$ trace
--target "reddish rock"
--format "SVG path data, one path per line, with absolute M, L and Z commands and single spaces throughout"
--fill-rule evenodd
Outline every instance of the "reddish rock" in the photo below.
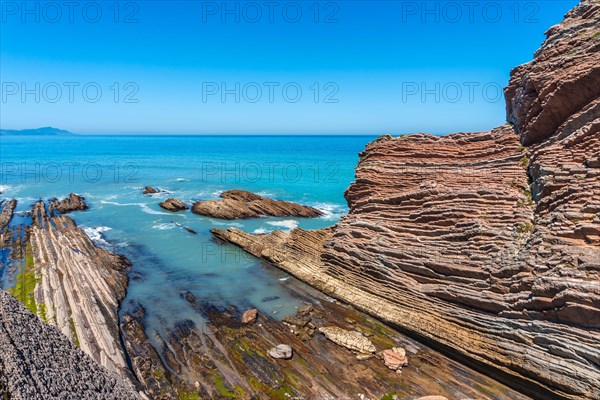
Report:
M 245 311 L 242 316 L 242 323 L 246 324 L 250 324 L 255 322 L 257 318 L 258 313 L 257 309 L 251 309 Z
M 197 214 L 215 218 L 232 220 L 237 219 L 254 218 L 262 216 L 285 217 L 304 217 L 309 218 L 321 216 L 322 212 L 315 208 L 290 202 L 265 198 L 250 192 L 239 190 L 232 190 L 221 193 L 222 200 L 212 200 L 197 202 L 192 206 L 192 212 Z
M 400 371 L 403 367 L 408 365 L 408 359 L 406 356 L 406 352 L 403 348 L 395 347 L 394 348 L 385 350 L 382 353 L 382 357 L 384 362 L 387 367 L 391 369 L 396 371 Z

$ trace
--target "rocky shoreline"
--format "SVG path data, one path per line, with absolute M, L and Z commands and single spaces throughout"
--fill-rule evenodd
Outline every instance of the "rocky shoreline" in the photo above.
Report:
M 319 293 L 293 280 L 289 290 L 306 305 L 280 321 L 255 309 L 242 310 L 205 303 L 187 289 L 179 292 L 186 308 L 173 323 L 148 324 L 148 310 L 134 300 L 122 306 L 128 287 L 129 260 L 97 246 L 67 213 L 88 209 L 84 198 L 72 192 L 65 200 L 36 201 L 30 212 L 31 224 L 11 225 L 17 201 L 0 202 L 0 240 L 2 259 L 17 277 L 9 293 L 0 290 L 0 397 L 15 399 L 226 399 L 462 399 L 597 399 L 600 392 L 600 120 L 599 1 L 584 0 L 553 28 L 532 62 L 513 69 L 506 93 L 508 124 L 487 132 L 459 133 L 442 137 L 420 134 L 399 137 L 383 136 L 367 145 L 356 169 L 356 178 L 345 194 L 351 212 L 335 225 L 327 229 L 253 234 L 234 228 L 212 230 L 215 240 L 225 246 L 232 244 L 318 289 Z M 241 190 L 223 191 L 221 200 L 195 202 L 192 213 L 227 220 L 268 216 L 320 217 L 323 213 L 313 207 L 267 198 Z M 178 199 L 168 198 L 159 206 L 174 213 L 190 208 Z M 147 186 L 142 194 L 162 193 Z M 196 230 L 171 222 L 195 235 Z

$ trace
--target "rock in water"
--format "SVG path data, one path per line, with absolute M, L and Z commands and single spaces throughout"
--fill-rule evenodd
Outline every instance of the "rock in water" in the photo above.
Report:
M 269 356 L 276 359 L 291 359 L 293 354 L 293 350 L 292 350 L 291 346 L 284 344 L 280 344 L 275 347 L 269 350 L 268 353 Z
M 384 362 L 387 367 L 391 369 L 396 371 L 400 371 L 403 367 L 408 365 L 408 360 L 406 356 L 406 352 L 403 348 L 393 347 L 395 348 L 384 350 L 382 353 L 382 357 Z
M 246 324 L 250 324 L 255 322 L 257 318 L 258 313 L 257 309 L 251 309 L 245 311 L 242 316 L 242 323 Z
M 159 192 L 151 186 L 146 186 L 144 189 L 143 194 L 154 194 Z
M 354 331 L 346 330 L 336 326 L 332 326 L 328 327 L 322 327 L 318 330 L 323 333 L 326 338 L 339 345 L 364 354 L 369 354 L 374 353 L 376 349 L 371 340 L 364 336 L 360 332 Z
M 88 207 L 84 200 L 85 198 L 74 193 L 70 193 L 69 197 L 64 199 L 59 202 L 56 198 L 52 199 L 51 203 L 49 208 L 51 212 L 55 210 L 59 211 L 61 214 L 65 214 L 69 212 L 76 211 L 82 211 L 87 209 Z
M 254 218 L 262 216 L 287 217 L 305 217 L 309 218 L 321 216 L 322 212 L 315 208 L 290 202 L 265 198 L 253 193 L 241 190 L 231 190 L 222 193 L 220 196 L 223 200 L 212 200 L 197 202 L 192 206 L 192 211 L 197 214 L 215 218 L 232 220 L 237 219 Z
M 597 338 L 600 327 L 600 174 L 597 161 L 600 144 L 600 75 L 599 52 L 600 6 L 598 1 L 585 0 L 567 14 L 563 22 L 547 31 L 547 39 L 533 61 L 513 70 L 506 94 L 509 124 L 488 132 L 462 133 L 439 137 L 423 134 L 382 138 L 367 145 L 356 170 L 356 180 L 345 194 L 351 212 L 331 229 L 316 231 L 295 230 L 255 236 L 235 229 L 213 230 L 215 236 L 238 245 L 329 294 L 430 341 L 443 345 L 467 360 L 484 364 L 492 374 L 537 398 L 595 399 L 600 391 L 600 349 Z
M 185 210 L 190 208 L 181 201 L 175 198 L 168 198 L 168 199 L 160 203 L 160 207 L 173 212 Z
M 4 230 L 9 224 L 13 217 L 15 208 L 16 208 L 17 202 L 16 200 L 10 200 L 4 204 L 1 212 L 0 213 L 0 231 Z

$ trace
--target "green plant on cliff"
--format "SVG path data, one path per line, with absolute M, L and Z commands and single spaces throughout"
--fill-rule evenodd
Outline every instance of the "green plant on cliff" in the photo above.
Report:
M 519 226 L 517 228 L 517 233 L 521 234 L 528 233 L 533 231 L 534 227 L 532 223 L 528 221 L 526 221 L 519 224 Z
M 526 169 L 529 167 L 529 162 L 530 162 L 528 157 L 527 156 L 523 156 L 519 161 L 522 166 Z
M 25 254 L 25 266 L 21 268 L 21 272 L 17 275 L 15 287 L 7 290 L 20 301 L 34 314 L 38 314 L 38 308 L 35 301 L 34 292 L 35 286 L 42 280 L 36 276 L 34 269 L 34 262 L 31 244 L 27 242 Z

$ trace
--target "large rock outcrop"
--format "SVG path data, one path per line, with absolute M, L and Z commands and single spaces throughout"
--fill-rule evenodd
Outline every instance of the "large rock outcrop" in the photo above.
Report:
M 131 400 L 140 398 L 132 385 L 103 368 L 77 347 L 55 327 L 46 324 L 32 313 L 19 301 L 4 291 L 0 290 L 0 397 L 4 399 L 23 400 L 76 399 L 95 400 Z
M 215 218 L 226 219 L 230 220 L 237 219 L 254 218 L 262 216 L 284 217 L 288 216 L 295 217 L 305 217 L 309 218 L 321 216 L 322 212 L 315 208 L 285 201 L 269 199 L 253 193 L 241 190 L 230 190 L 222 193 L 220 196 L 223 200 L 210 200 L 197 202 L 193 205 L 192 212 L 197 214 Z
M 396 138 L 384 137 L 367 145 L 356 170 L 356 180 L 345 193 L 351 212 L 330 230 L 313 232 L 299 230 L 255 236 L 235 229 L 215 230 L 213 234 L 275 264 L 320 289 L 404 329 L 487 372 L 500 377 L 537 398 L 596 399 L 600 390 L 600 170 L 600 86 L 597 63 L 600 58 L 600 1 L 584 1 L 567 15 L 564 22 L 548 31 L 548 38 L 532 62 L 515 69 L 506 92 L 509 125 L 488 132 L 456 134 L 442 137 L 419 134 Z

